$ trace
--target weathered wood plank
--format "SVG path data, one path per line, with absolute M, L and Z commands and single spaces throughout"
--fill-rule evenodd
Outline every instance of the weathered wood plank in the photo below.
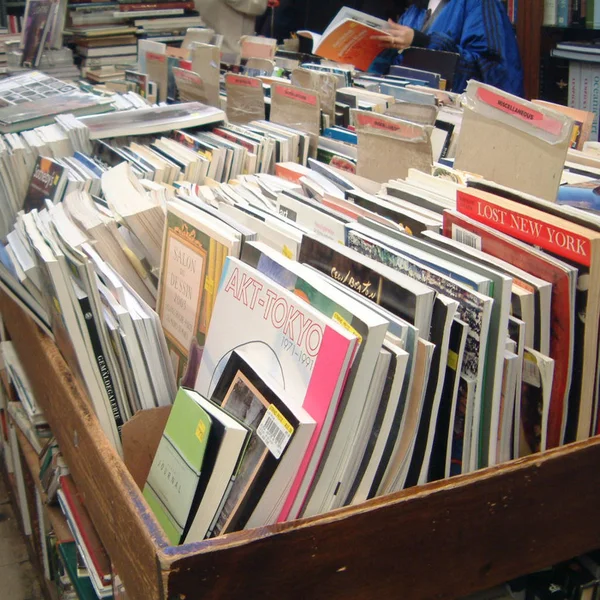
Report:
M 470 475 L 409 490 L 350 509 L 342 509 L 325 517 L 279 526 L 276 533 L 265 530 L 238 533 L 193 546 L 197 554 L 189 555 L 192 546 L 165 550 L 173 561 L 168 581 L 169 598 L 194 597 L 193 590 L 202 589 L 204 599 L 257 597 L 263 599 L 358 599 L 389 598 L 418 599 L 451 599 L 483 589 L 600 546 L 600 523 L 597 518 L 597 505 L 600 494 L 600 438 L 590 440 Z
M 156 552 L 157 548 L 167 544 L 163 534 L 119 456 L 110 445 L 97 420 L 83 390 L 73 376 L 53 341 L 42 333 L 29 317 L 4 293 L 0 293 L 0 310 L 18 355 L 21 359 L 37 400 L 45 414 L 101 539 L 125 584 L 131 598 L 135 600 L 157 600 L 162 597 L 161 581 Z

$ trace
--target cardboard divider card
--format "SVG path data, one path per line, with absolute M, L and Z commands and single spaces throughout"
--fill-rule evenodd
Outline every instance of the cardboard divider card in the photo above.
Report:
M 265 102 L 263 84 L 259 79 L 242 75 L 228 74 L 225 79 L 227 95 L 227 115 L 229 120 L 233 123 L 248 123 L 255 120 L 265 120 Z
M 195 72 L 179 68 L 174 68 L 173 73 L 180 101 L 185 102 L 196 101 L 204 103 L 208 102 L 203 79 Z
M 157 85 L 158 101 L 163 102 L 167 101 L 168 79 L 168 62 L 166 54 L 159 54 L 152 52 L 148 52 L 146 55 L 146 68 L 150 81 L 153 81 Z
M 277 41 L 276 39 L 253 36 L 244 36 L 240 39 L 241 59 L 260 58 L 272 60 L 275 58 L 275 54 L 277 47 Z
M 389 106 L 385 112 L 386 115 L 399 118 L 408 121 L 425 125 L 434 125 L 436 121 L 438 113 L 438 108 L 434 105 L 429 105 L 407 102 L 401 102 Z
M 206 44 L 195 44 L 191 50 L 192 70 L 200 76 L 203 82 L 205 91 L 206 103 L 212 106 L 220 107 L 220 93 L 219 86 L 221 53 L 217 46 Z
M 245 72 L 253 72 L 249 74 L 255 74 L 254 72 L 268 76 L 272 76 L 275 69 L 275 64 L 273 60 L 254 57 L 252 57 L 247 59 L 245 68 Z
M 353 114 L 358 135 L 358 146 L 357 175 L 382 183 L 392 179 L 405 179 L 408 175 L 408 169 L 413 168 L 430 174 L 433 165 L 431 139 L 431 127 L 417 124 L 395 118 L 366 111 L 353 110 Z
M 309 89 L 316 91 L 320 99 L 322 111 L 334 122 L 335 118 L 335 113 L 336 91 L 339 86 L 339 80 L 337 76 L 331 73 L 325 73 L 302 68 L 292 70 L 291 79 L 292 84 L 298 87 Z
M 285 84 L 274 84 L 271 89 L 271 122 L 290 126 L 317 136 L 320 132 L 321 115 L 320 100 L 317 94 L 313 91 Z
M 466 95 L 466 105 L 456 152 L 455 168 L 475 173 L 496 182 L 553 202 L 556 198 L 564 164 L 570 144 L 573 121 L 563 114 L 524 100 L 472 80 L 468 85 Z

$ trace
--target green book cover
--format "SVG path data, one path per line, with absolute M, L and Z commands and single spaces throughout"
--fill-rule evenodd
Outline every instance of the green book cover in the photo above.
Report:
M 65 542 L 58 544 L 58 548 L 63 564 L 71 582 L 80 600 L 98 600 L 98 596 L 95 591 L 89 577 L 79 577 L 77 573 L 77 552 L 76 543 L 74 542 Z
M 199 482 L 212 422 L 210 417 L 184 388 L 180 388 L 175 400 L 159 445 L 143 492 L 144 496 L 172 544 L 176 546 L 180 543 L 194 500 Z

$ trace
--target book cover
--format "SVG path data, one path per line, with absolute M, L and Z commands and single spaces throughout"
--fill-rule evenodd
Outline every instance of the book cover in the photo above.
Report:
M 189 519 L 194 516 L 190 514 L 194 502 L 201 474 L 204 457 L 207 448 L 212 422 L 211 418 L 184 388 L 180 388 L 173 405 L 150 470 L 143 494 L 173 546 L 179 544 Z
M 347 236 L 347 245 L 361 253 L 404 273 L 428 285 L 436 291 L 458 301 L 457 312 L 458 317 L 469 325 L 469 333 L 467 339 L 462 374 L 466 378 L 477 378 L 476 400 L 472 405 L 467 407 L 467 424 L 464 451 L 476 456 L 471 447 L 471 443 L 477 448 L 481 415 L 484 411 L 484 403 L 492 402 L 492 396 L 484 397 L 484 372 L 486 365 L 486 348 L 491 314 L 492 300 L 446 277 L 440 273 L 407 256 L 378 244 L 350 229 Z M 434 363 L 439 366 L 440 357 L 436 353 Z M 430 394 L 436 390 L 428 390 Z
M 547 446 L 547 430 L 550 396 L 553 382 L 554 360 L 526 347 L 524 351 L 523 364 L 520 413 L 521 418 L 520 437 L 520 447 L 519 456 L 526 456 L 530 454 L 546 450 Z
M 38 67 L 43 51 L 50 24 L 51 24 L 53 11 L 57 9 L 58 3 L 54 0 L 28 0 L 26 6 L 25 22 L 22 34 L 22 52 L 21 65 L 28 67 Z
M 237 418 L 214 402 L 193 391 L 186 388 L 187 393 L 194 396 L 196 402 L 210 415 L 212 422 L 209 440 L 203 463 L 201 476 L 199 481 L 196 495 L 190 511 L 190 519 L 183 536 L 182 543 L 188 543 L 202 541 L 208 535 L 211 525 L 219 515 L 228 491 L 234 483 L 250 437 L 250 430 Z
M 250 352 L 232 353 L 211 398 L 248 428 L 250 437 L 238 467 L 234 481 L 228 492 L 219 515 L 211 528 L 210 536 L 212 537 L 244 528 L 272 482 L 279 474 L 278 489 L 274 490 L 275 498 L 283 495 L 289 486 L 314 430 L 315 424 L 304 411 L 294 410 L 290 396 L 261 372 Z
M 550 357 L 555 359 L 555 370 L 548 429 L 548 447 L 553 448 L 561 443 L 564 427 L 564 421 L 568 403 L 568 395 L 571 379 L 571 368 L 576 366 L 573 355 L 574 335 L 574 310 L 569 272 L 570 267 L 545 255 L 541 252 L 470 218 L 455 211 L 445 211 L 444 216 L 444 235 L 471 245 L 475 244 L 486 253 L 502 259 L 527 272 L 551 283 L 552 287 L 550 310 Z M 574 371 L 573 377 L 581 377 L 580 371 Z
M 41 210 L 45 207 L 45 200 L 49 199 L 54 203 L 59 202 L 62 198 L 66 184 L 65 167 L 50 158 L 39 156 L 32 174 L 26 196 L 24 201 L 23 210 L 29 212 L 34 209 Z
M 357 338 L 336 322 L 323 316 L 299 298 L 249 266 L 232 257 L 227 257 L 220 282 L 211 322 L 195 387 L 204 396 L 210 398 L 232 351 L 243 348 L 252 353 L 257 363 L 264 367 L 264 372 L 295 399 L 316 420 L 317 426 L 288 497 L 293 501 L 306 472 L 316 444 L 328 438 L 331 425 L 356 348 Z
M 307 264 L 324 273 L 398 316 L 419 328 L 419 335 L 425 339 L 429 338 L 431 314 L 435 293 L 427 286 L 401 274 L 396 272 L 388 266 L 384 266 L 352 249 L 346 248 L 338 244 L 334 245 L 323 239 L 318 239 L 305 234 L 303 237 L 298 261 Z
M 383 342 L 388 322 L 356 300 L 351 298 L 327 282 L 321 275 L 259 243 L 250 243 L 244 246 L 242 259 L 317 309 L 324 315 L 331 318 L 359 336 L 359 345 L 353 365 L 348 377 L 329 443 L 324 448 L 318 475 L 312 487 L 312 502 L 318 488 L 321 503 L 325 497 L 331 502 L 336 494 L 340 499 L 352 479 L 359 462 L 358 455 L 362 454 L 367 437 L 369 426 L 361 425 L 361 421 L 368 423 L 370 384 L 379 351 Z M 348 459 L 348 465 L 343 465 L 343 458 Z M 339 494 L 332 493 L 334 489 L 340 489 Z M 319 453 L 316 460 L 321 458 Z
M 446 372 L 444 380 L 444 389 L 442 393 L 442 402 L 439 409 L 428 474 L 428 481 L 434 481 L 439 480 L 449 476 L 452 451 L 452 434 L 457 413 L 458 395 L 465 348 L 469 329 L 466 323 L 455 317 L 451 327 L 446 366 Z
M 190 359 L 198 363 L 204 346 L 223 266 L 217 255 L 227 255 L 231 252 L 232 244 L 210 226 L 210 221 L 202 222 L 201 215 L 195 220 L 173 204 L 169 204 L 163 250 L 157 312 L 160 316 L 177 380 L 181 379 L 187 368 L 187 364 Z
M 367 71 L 375 58 L 385 49 L 385 45 L 379 38 L 384 34 L 381 29 L 350 19 L 345 19 L 333 29 L 326 32 L 320 40 L 314 51 L 318 56 L 337 62 L 354 65 L 358 70 Z

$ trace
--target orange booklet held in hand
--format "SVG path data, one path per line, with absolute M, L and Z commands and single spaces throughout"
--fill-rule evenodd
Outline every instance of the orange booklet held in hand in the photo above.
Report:
M 337 62 L 353 64 L 357 69 L 366 71 L 379 53 L 383 51 L 386 47 L 380 38 L 387 25 L 386 21 L 349 8 L 344 6 L 339 12 L 322 35 L 306 31 L 297 31 L 298 35 L 313 39 L 313 54 Z

